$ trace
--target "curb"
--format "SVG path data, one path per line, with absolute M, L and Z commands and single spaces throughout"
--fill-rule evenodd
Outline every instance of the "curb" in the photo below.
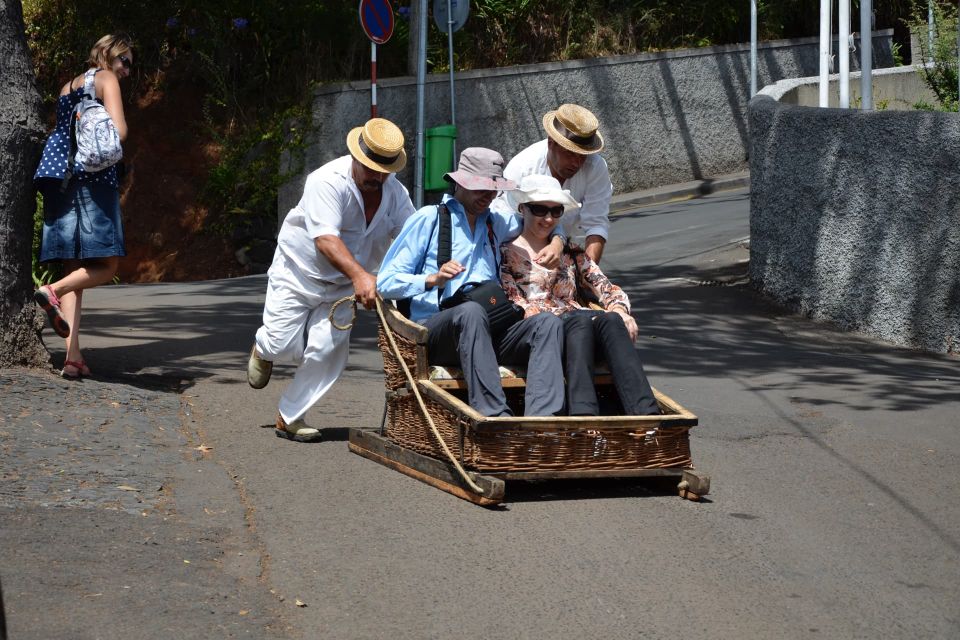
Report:
M 750 177 L 749 172 L 743 172 L 671 185 L 618 195 L 611 198 L 610 213 L 620 213 L 634 208 L 673 201 L 697 198 L 719 191 L 748 187 L 750 183 Z

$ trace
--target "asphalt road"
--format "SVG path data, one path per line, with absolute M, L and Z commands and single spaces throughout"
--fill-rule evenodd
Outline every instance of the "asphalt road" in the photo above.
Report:
M 171 499 L 214 506 L 242 515 L 215 524 L 234 532 L 221 549 L 223 567 L 254 555 L 257 563 L 232 570 L 237 589 L 251 590 L 257 625 L 243 629 L 252 638 L 258 628 L 303 638 L 745 638 L 954 638 L 960 636 L 960 516 L 956 470 L 960 452 L 958 360 L 903 350 L 806 321 L 779 310 L 745 285 L 749 196 L 734 190 L 683 203 L 652 206 L 616 216 L 603 267 L 630 293 L 641 332 L 639 345 L 653 384 L 700 416 L 691 438 L 695 464 L 714 478 L 710 501 L 698 504 L 679 499 L 669 484 L 634 481 L 547 482 L 508 486 L 506 506 L 493 510 L 477 507 L 347 452 L 345 428 L 378 426 L 382 408 L 382 371 L 372 313 L 360 312 L 345 376 L 306 419 L 325 430 L 326 442 L 308 446 L 277 439 L 269 428 L 291 369 L 278 367 L 268 388 L 255 392 L 245 384 L 244 363 L 262 309 L 264 276 L 215 282 L 107 287 L 87 293 L 83 333 L 88 362 L 118 384 L 150 388 L 179 384 L 184 439 L 206 445 L 204 482 L 175 476 Z M 186 509 L 190 528 L 203 531 L 205 509 Z M 144 611 L 140 637 L 162 637 Z

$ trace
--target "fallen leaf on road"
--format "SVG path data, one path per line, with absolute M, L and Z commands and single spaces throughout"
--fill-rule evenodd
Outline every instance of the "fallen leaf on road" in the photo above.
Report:
M 298 607 L 305 607 L 307 606 L 306 603 L 305 603 L 298 599 L 295 600 L 295 605 Z
M 240 610 L 239 613 L 239 615 L 244 616 L 248 614 L 249 612 L 249 610 Z
M 127 485 L 120 485 L 116 487 L 118 490 L 129 491 L 135 491 L 133 492 L 139 491 L 138 489 Z

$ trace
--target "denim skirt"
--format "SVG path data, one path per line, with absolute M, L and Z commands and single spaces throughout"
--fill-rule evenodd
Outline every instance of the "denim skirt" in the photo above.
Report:
M 126 256 L 118 189 L 110 185 L 84 182 L 73 180 L 62 192 L 58 186 L 44 189 L 44 221 L 41 246 L 40 261 L 75 260 L 121 256 Z

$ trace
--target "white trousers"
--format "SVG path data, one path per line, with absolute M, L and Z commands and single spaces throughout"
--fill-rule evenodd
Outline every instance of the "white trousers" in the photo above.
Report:
M 256 348 L 264 359 L 283 364 L 297 364 L 297 369 L 293 380 L 284 391 L 279 402 L 279 413 L 288 424 L 300 418 L 323 396 L 342 374 L 348 358 L 350 332 L 334 328 L 328 317 L 334 302 L 353 293 L 352 285 L 336 285 L 320 282 L 304 277 L 293 263 L 278 251 L 268 273 L 268 284 L 263 315 L 263 324 L 256 334 Z M 338 309 L 334 319 L 342 326 L 350 323 L 351 305 L 343 304 Z

